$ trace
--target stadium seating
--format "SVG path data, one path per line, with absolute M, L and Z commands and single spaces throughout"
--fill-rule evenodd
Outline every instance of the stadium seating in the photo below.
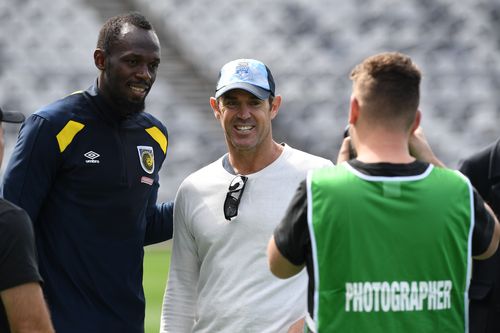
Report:
M 279 134 L 295 145 L 328 157 L 333 157 L 346 119 L 347 103 L 350 92 L 349 70 L 368 54 L 396 49 L 412 56 L 424 72 L 421 106 L 424 116 L 423 124 L 430 140 L 443 160 L 452 166 L 456 166 L 458 160 L 485 145 L 499 135 L 496 126 L 499 122 L 500 108 L 498 90 L 500 67 L 498 28 L 500 24 L 500 4 L 493 0 L 469 0 L 458 2 L 449 0 L 427 1 L 416 0 L 401 2 L 390 0 L 333 1 L 329 0 L 276 0 L 271 2 L 208 0 L 163 1 L 162 8 L 157 8 L 155 3 L 145 0 L 136 0 L 144 7 L 161 16 L 166 28 L 177 35 L 182 48 L 192 61 L 213 70 L 227 59 L 239 57 L 254 57 L 266 61 L 277 75 L 278 90 L 284 96 L 285 104 L 276 125 Z
M 336 155 L 346 121 L 351 85 L 349 74 L 353 66 L 367 56 L 377 52 L 398 50 L 409 54 L 423 70 L 421 106 L 426 134 L 437 153 L 450 167 L 455 167 L 460 159 L 483 147 L 499 135 L 496 125 L 500 123 L 500 42 L 500 3 L 495 0 L 411 0 L 402 2 L 393 0 L 275 0 L 271 1 L 215 0 L 131 0 L 137 8 L 153 19 L 157 30 L 171 38 L 176 49 L 193 67 L 205 81 L 214 85 L 220 65 L 230 60 L 242 57 L 260 58 L 270 66 L 277 82 L 277 91 L 284 97 L 284 103 L 273 127 L 277 138 L 299 148 L 334 159 Z M 74 90 L 87 87 L 96 75 L 91 56 L 101 19 L 89 3 L 79 0 L 8 0 L 0 4 L 0 106 L 30 113 L 40 106 Z M 208 103 L 203 107 L 178 98 L 178 90 L 192 87 L 172 85 L 167 76 L 158 80 L 148 100 L 148 109 L 167 124 L 170 134 L 171 148 L 162 176 L 161 199 L 172 199 L 179 183 L 188 173 L 218 157 L 223 150 L 223 133 L 214 131 L 218 124 L 211 117 Z

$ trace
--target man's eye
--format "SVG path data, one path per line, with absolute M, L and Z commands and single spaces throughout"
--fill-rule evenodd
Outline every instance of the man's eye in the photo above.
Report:
M 127 61 L 129 65 L 135 66 L 137 64 L 137 60 L 133 59 Z

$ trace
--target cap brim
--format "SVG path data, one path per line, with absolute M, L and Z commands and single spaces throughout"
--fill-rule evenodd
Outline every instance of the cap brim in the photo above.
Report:
M 21 113 L 16 111 L 7 111 L 1 110 L 1 122 L 14 123 L 21 123 L 25 120 L 25 116 Z
M 223 87 L 216 91 L 215 97 L 218 98 L 228 91 L 236 89 L 241 89 L 246 91 L 252 94 L 258 98 L 262 100 L 268 99 L 270 95 L 270 91 L 264 89 L 253 85 L 248 83 L 240 82 L 236 83 L 233 83 L 229 85 Z

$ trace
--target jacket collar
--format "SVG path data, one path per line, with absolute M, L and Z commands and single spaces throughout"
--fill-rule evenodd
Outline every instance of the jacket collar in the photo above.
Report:
M 126 119 L 118 110 L 114 107 L 99 93 L 98 86 L 98 78 L 96 78 L 92 86 L 89 87 L 86 92 L 87 92 L 97 107 L 98 113 L 106 120 L 113 123 L 118 123 Z

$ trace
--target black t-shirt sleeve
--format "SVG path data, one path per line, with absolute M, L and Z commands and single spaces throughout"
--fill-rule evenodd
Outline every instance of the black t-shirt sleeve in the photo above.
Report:
M 474 226 L 472 240 L 472 255 L 475 256 L 484 253 L 487 249 L 491 241 L 493 235 L 494 229 L 494 219 L 486 209 L 484 206 L 484 201 L 474 188 L 474 217 L 475 221 Z
M 462 161 L 461 161 L 459 170 L 465 175 L 469 178 L 472 184 L 477 190 L 482 197 L 484 199 L 488 200 L 488 194 L 490 186 L 488 179 L 489 167 L 489 159 L 490 155 L 489 150 L 484 150 L 480 152 Z
M 304 180 L 299 186 L 290 204 L 282 221 L 276 228 L 274 232 L 274 237 L 277 247 L 282 255 L 288 260 L 295 265 L 303 265 L 306 261 L 306 254 L 308 245 L 310 241 L 307 222 L 307 196 L 306 183 Z
M 23 284 L 31 282 L 41 282 L 42 280 L 38 270 L 35 246 L 34 243 L 34 235 L 31 222 L 26 212 L 19 208 L 12 206 L 5 210 L 5 202 L 1 202 L 3 209 L 0 210 L 0 291 L 5 290 Z

